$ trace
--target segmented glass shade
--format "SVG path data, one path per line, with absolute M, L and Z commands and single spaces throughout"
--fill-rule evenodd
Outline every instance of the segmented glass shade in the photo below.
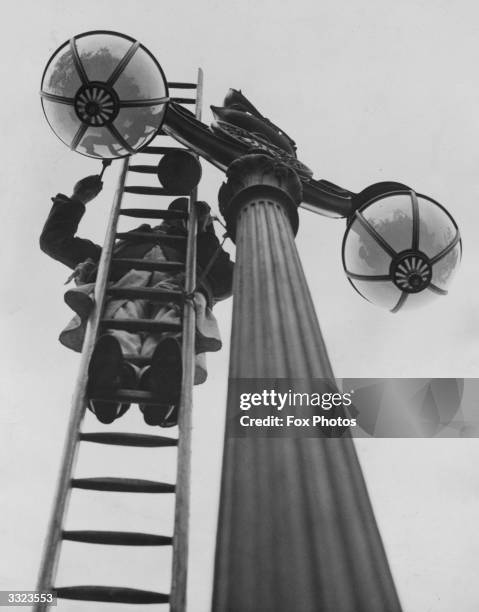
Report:
M 124 157 L 136 152 L 150 142 L 160 129 L 166 112 L 168 99 L 168 86 L 160 65 L 146 48 L 129 36 L 110 31 L 95 31 L 81 34 L 64 43 L 51 57 L 43 74 L 41 88 L 42 106 L 49 125 L 58 137 L 71 149 L 87 156 L 104 159 Z
M 378 198 L 367 203 L 355 212 L 343 239 L 343 265 L 351 285 L 368 301 L 395 312 L 426 304 L 437 296 L 446 295 L 461 257 L 461 242 L 459 230 L 453 218 L 443 207 L 433 200 L 409 190 L 401 190 L 382 195 Z

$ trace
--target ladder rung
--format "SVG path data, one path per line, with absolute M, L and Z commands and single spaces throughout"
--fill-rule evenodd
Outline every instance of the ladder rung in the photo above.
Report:
M 107 295 L 117 298 L 146 299 L 150 301 L 162 303 L 170 303 L 168 302 L 182 303 L 184 299 L 182 291 L 165 290 L 153 288 L 123 287 L 112 287 L 107 289 Z
M 180 262 L 158 261 L 154 261 L 141 259 L 123 258 L 114 258 L 111 260 L 111 264 L 115 269 L 124 268 L 140 270 L 173 272 L 180 271 L 184 271 L 185 267 L 185 264 Z
M 62 536 L 64 540 L 87 543 L 111 545 L 134 546 L 164 546 L 172 544 L 172 538 L 168 536 L 164 536 L 152 534 L 133 532 L 94 531 L 90 530 L 75 530 L 71 531 L 63 531 Z
M 163 603 L 168 603 L 169 599 L 169 595 L 156 592 L 137 589 L 121 587 L 95 586 L 83 586 L 57 587 L 53 589 L 59 599 L 63 599 L 119 603 L 138 604 Z
M 184 151 L 187 149 L 180 147 L 172 147 L 150 146 L 146 146 L 146 147 L 140 150 L 139 153 L 145 153 L 149 154 L 162 155 L 167 153 L 171 151 L 175 151 L 180 150 Z
M 198 88 L 196 83 L 176 82 L 168 82 L 168 87 L 170 88 L 183 89 L 194 89 Z
M 118 402 L 127 403 L 131 403 L 153 405 L 159 405 L 163 406 L 165 405 L 160 398 L 147 391 L 128 389 L 117 389 L 114 393 L 108 394 L 95 393 L 89 398 L 93 400 L 99 400 L 118 403 Z
M 102 319 L 99 324 L 104 328 L 129 331 L 133 333 L 147 331 L 154 333 L 181 332 L 182 328 L 181 323 L 164 323 L 148 319 L 136 319 L 119 318 L 115 319 Z
M 143 434 L 115 432 L 92 432 L 90 433 L 80 433 L 79 438 L 82 441 L 112 445 L 119 445 L 137 447 L 168 447 L 177 446 L 178 440 L 172 437 Z
M 151 357 L 147 357 L 130 354 L 124 354 L 124 359 L 130 363 L 131 363 L 138 366 L 143 367 L 150 364 L 151 360 Z
M 179 104 L 196 104 L 196 99 L 194 98 L 174 97 L 173 98 L 172 96 L 171 101 L 176 103 Z
M 189 215 L 185 212 L 174 210 L 157 210 L 153 209 L 131 208 L 124 209 L 120 209 L 119 214 L 124 216 L 138 218 L 165 219 L 187 219 Z
M 151 242 L 175 244 L 179 246 L 184 244 L 186 241 L 186 237 L 184 236 L 161 234 L 150 232 L 120 232 L 116 234 L 116 238 L 121 239 L 135 239 L 151 243 Z
M 164 436 L 159 436 L 147 434 L 128 433 L 116 432 L 89 432 L 85 433 L 80 433 L 79 438 L 81 441 L 112 445 L 128 446 L 135 447 L 170 447 L 177 446 L 178 442 L 176 438 Z
M 158 166 L 157 165 L 153 166 L 149 165 L 132 165 L 127 169 L 131 172 L 135 172 L 145 174 L 157 174 L 158 170 Z
M 96 477 L 94 478 L 75 478 L 71 480 L 71 487 L 76 488 L 90 490 L 114 492 L 149 493 L 175 493 L 175 486 L 171 484 L 147 480 L 138 479 L 107 477 Z
M 149 195 L 172 196 L 189 196 L 189 193 L 178 191 L 169 191 L 161 187 L 137 186 L 128 186 L 124 188 L 124 192 L 129 193 L 143 195 Z

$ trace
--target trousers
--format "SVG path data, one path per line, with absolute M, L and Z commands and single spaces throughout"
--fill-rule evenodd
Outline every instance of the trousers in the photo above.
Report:
M 218 325 L 203 293 L 196 291 L 193 298 L 196 316 L 195 359 L 195 384 L 200 384 L 206 380 L 207 376 L 205 352 L 219 351 L 222 346 Z M 148 319 L 163 323 L 181 323 L 182 307 L 175 303 L 162 304 L 139 298 L 131 299 L 108 299 L 104 308 L 103 318 L 116 319 Z M 90 283 L 68 290 L 65 296 L 65 301 L 77 313 L 60 335 L 60 342 L 72 350 L 81 351 L 88 312 L 87 301 L 93 302 L 94 284 Z M 167 290 L 181 290 L 184 284 L 184 273 L 174 275 L 167 272 L 129 270 L 118 282 L 110 285 L 114 287 L 149 287 Z M 133 333 L 128 331 L 111 329 L 107 333 L 114 335 L 118 340 L 124 354 L 150 358 L 164 334 L 148 332 Z M 155 261 L 166 261 L 160 246 L 155 246 L 143 258 Z M 181 332 L 173 334 L 181 341 Z

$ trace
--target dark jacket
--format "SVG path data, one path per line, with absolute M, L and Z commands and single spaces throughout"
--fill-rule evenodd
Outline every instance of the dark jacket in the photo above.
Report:
M 79 224 L 85 212 L 85 205 L 78 200 L 70 198 L 59 193 L 53 200 L 53 205 L 40 237 L 40 248 L 48 255 L 72 269 L 89 259 L 98 262 L 101 254 L 101 247 L 93 242 L 75 235 Z M 197 238 L 198 279 L 216 253 L 215 259 L 201 287 L 211 303 L 231 296 L 233 263 L 227 253 L 222 249 L 217 253 L 219 242 L 214 231 L 213 223 L 209 221 L 205 231 L 199 232 Z M 133 237 L 116 241 L 114 255 L 124 258 L 140 259 L 158 243 L 154 239 L 150 241 Z M 132 231 L 137 232 L 151 233 L 152 237 L 159 234 L 187 236 L 184 221 L 166 220 L 156 227 L 144 224 Z M 185 262 L 186 243 L 181 246 L 161 244 L 162 250 L 168 261 Z M 116 281 L 127 272 L 128 268 L 122 268 L 120 273 L 111 272 L 110 279 Z M 96 275 L 96 266 L 87 278 L 83 278 L 84 282 L 94 282 Z

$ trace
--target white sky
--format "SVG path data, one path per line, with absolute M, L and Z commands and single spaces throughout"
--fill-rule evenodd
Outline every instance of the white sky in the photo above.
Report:
M 367 0 L 361 3 L 328 0 L 287 2 L 202 0 L 188 3 L 104 0 L 77 2 L 17 0 L 4 18 L 0 72 L 3 85 L 1 122 L 4 285 L 0 304 L 3 336 L 0 430 L 1 533 L 0 589 L 33 589 L 51 503 L 79 356 L 60 346 L 55 338 L 70 316 L 61 299 L 68 270 L 40 253 L 37 240 L 55 192 L 69 192 L 77 178 L 99 171 L 99 163 L 74 154 L 56 139 L 43 118 L 38 92 L 42 70 L 51 53 L 70 36 L 91 29 L 114 29 L 138 38 L 157 56 L 170 80 L 193 80 L 198 66 L 205 70 L 205 122 L 210 120 L 209 104 L 220 104 L 229 87 L 241 88 L 257 107 L 295 138 L 300 158 L 320 176 L 356 191 L 378 180 L 400 180 L 444 203 L 456 219 L 463 235 L 464 258 L 450 295 L 424 310 L 394 316 L 363 301 L 350 287 L 342 272 L 340 250 L 344 222 L 303 213 L 297 241 L 334 368 L 338 377 L 476 377 L 479 353 L 477 262 L 479 126 L 477 68 L 479 49 L 477 2 Z M 479 502 L 479 451 L 475 440 L 362 440 L 357 445 L 405 612 L 475 612 L 479 606 L 479 593 L 475 570 L 479 548 L 476 525 Z M 195 414 L 190 599 L 190 612 L 205 612 L 209 609 L 229 343 L 221 352 L 210 357 L 210 381 L 196 392 Z M 70 544 L 66 547 L 57 584 L 119 584 L 167 591 L 170 577 L 166 552 L 111 549 Z M 69 526 L 167 531 L 171 505 L 154 497 L 79 493 L 73 497 Z M 78 475 L 120 475 L 159 479 L 174 478 L 170 450 L 88 448 L 78 464 Z M 104 192 L 89 208 L 79 234 L 101 242 L 117 173 L 113 166 L 106 176 Z M 221 174 L 204 163 L 205 177 L 199 194 L 215 207 Z M 136 406 L 114 429 L 143 429 Z M 216 311 L 226 341 L 230 324 L 230 301 Z M 57 606 L 59 610 L 87 609 L 71 602 Z M 103 605 L 98 610 L 122 609 Z M 87 425 L 101 430 L 91 419 Z

